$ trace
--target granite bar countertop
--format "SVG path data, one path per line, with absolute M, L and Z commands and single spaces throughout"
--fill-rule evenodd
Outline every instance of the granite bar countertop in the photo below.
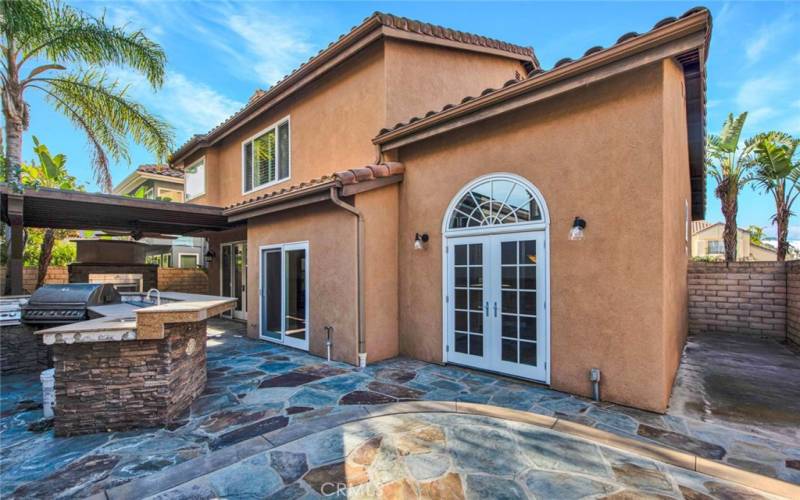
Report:
M 52 327 L 38 331 L 36 335 L 42 335 L 44 343 L 48 345 L 93 342 L 149 340 L 164 338 L 164 325 L 174 323 L 195 322 L 204 320 L 234 308 L 238 299 L 228 297 L 172 292 L 162 292 L 160 296 L 162 304 L 143 307 L 127 302 L 89 307 L 91 313 L 100 317 L 84 321 Z M 123 294 L 127 299 L 145 294 Z

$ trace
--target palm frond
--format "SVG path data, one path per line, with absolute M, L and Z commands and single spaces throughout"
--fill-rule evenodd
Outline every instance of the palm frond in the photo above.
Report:
M 93 168 L 96 181 L 104 191 L 110 193 L 113 187 L 108 160 L 104 147 L 113 146 L 120 143 L 112 138 L 107 136 L 110 132 L 89 121 L 79 108 L 75 107 L 71 102 L 66 101 L 51 88 L 32 85 L 46 94 L 46 98 L 56 109 L 67 117 L 74 125 L 85 133 L 91 149 L 93 158 Z
M 732 113 L 727 117 L 720 135 L 720 146 L 724 151 L 731 152 L 735 151 L 738 145 L 740 138 L 747 116 L 747 112 L 743 112 L 736 118 Z
M 75 63 L 88 66 L 112 65 L 131 68 L 142 73 L 153 87 L 160 87 L 163 83 L 166 60 L 166 56 L 161 46 L 147 37 L 142 31 L 127 32 L 124 28 L 108 25 L 103 17 L 93 17 L 70 6 L 57 1 L 36 2 L 42 5 L 38 23 L 31 27 L 24 26 L 23 32 L 18 32 L 23 58 L 20 64 L 33 57 L 43 57 L 54 63 Z
M 92 71 L 83 71 L 58 78 L 47 78 L 41 80 L 48 83 L 54 92 L 83 112 L 103 129 L 108 130 L 113 137 L 130 137 L 134 142 L 143 146 L 156 155 L 159 161 L 165 160 L 172 148 L 173 134 L 171 126 L 126 95 L 127 88 L 122 86 L 116 81 L 109 81 L 104 74 Z M 113 140 L 109 146 L 113 147 L 112 156 L 116 158 L 114 151 L 123 151 L 122 141 Z

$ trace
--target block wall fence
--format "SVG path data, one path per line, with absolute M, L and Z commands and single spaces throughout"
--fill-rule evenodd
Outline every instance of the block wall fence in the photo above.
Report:
M 157 286 L 158 290 L 190 293 L 209 294 L 208 276 L 205 271 L 197 269 L 179 268 L 158 268 L 157 279 Z M 68 283 L 68 268 L 64 266 L 50 266 L 45 280 L 45 284 L 55 284 Z M 36 287 L 36 281 L 38 269 L 34 267 L 25 267 L 23 271 L 23 289 L 32 293 Z M 4 290 L 5 280 L 5 267 L 0 265 L 0 291 Z
M 784 338 L 800 346 L 800 261 L 784 262 L 738 262 L 734 263 L 714 262 L 690 262 L 688 269 L 689 309 L 689 333 L 696 334 L 712 331 L 738 333 L 747 333 Z

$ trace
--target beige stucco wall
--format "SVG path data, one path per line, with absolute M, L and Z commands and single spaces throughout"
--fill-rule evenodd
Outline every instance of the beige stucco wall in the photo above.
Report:
M 663 80 L 669 76 L 659 63 L 558 98 L 458 131 L 403 148 L 399 154 L 407 169 L 400 191 L 400 235 L 427 232 L 432 236 L 426 251 L 415 252 L 405 245 L 399 245 L 400 275 L 400 353 L 435 362 L 442 361 L 442 219 L 449 202 L 462 186 L 481 175 L 492 172 L 512 172 L 529 179 L 541 191 L 550 209 L 550 235 L 551 382 L 554 388 L 585 395 L 590 395 L 589 369 L 596 366 L 603 371 L 603 398 L 617 402 L 662 411 L 668 398 L 666 370 L 664 305 L 665 253 L 664 238 L 675 230 L 664 221 L 664 147 L 667 142 L 685 148 L 678 139 L 665 141 Z M 580 214 L 588 223 L 585 241 L 567 240 L 573 218 Z M 682 216 L 684 208 L 682 198 L 670 217 Z M 669 198 L 677 200 L 686 185 L 676 187 Z M 688 180 L 688 166 L 682 175 Z
M 355 247 L 356 217 L 344 210 L 329 203 L 324 203 L 276 215 L 251 219 L 248 224 L 247 234 L 248 248 L 248 280 L 251 288 L 247 298 L 248 312 L 247 326 L 248 336 L 258 337 L 259 292 L 258 294 L 260 246 L 308 241 L 310 299 L 308 306 L 310 314 L 310 352 L 323 357 L 326 352 L 324 326 L 334 326 L 332 359 L 353 364 L 357 362 L 356 306 L 357 302 L 356 257 Z
M 525 75 L 521 62 L 508 58 L 420 43 L 388 39 L 376 42 L 291 97 L 261 115 L 251 123 L 232 133 L 219 143 L 186 159 L 183 165 L 189 165 L 205 155 L 206 173 L 206 194 L 190 201 L 194 203 L 224 206 L 338 171 L 361 166 L 376 161 L 376 149 L 371 141 L 380 129 L 450 103 L 457 102 L 466 95 L 477 95 L 487 87 L 500 87 L 506 81 L 515 77 L 516 70 Z M 291 176 L 285 181 L 246 195 L 242 193 L 242 142 L 287 116 L 291 119 Z
M 399 194 L 398 184 L 363 193 L 356 196 L 355 205 L 364 214 L 364 274 L 365 327 L 366 349 L 369 363 L 397 356 L 399 352 L 398 321 L 398 245 L 413 244 L 413 235 L 404 234 L 398 240 Z
M 499 88 L 507 81 L 515 78 L 517 71 L 522 78 L 527 74 L 521 61 L 477 52 L 460 50 L 401 40 L 389 39 L 386 43 L 386 126 L 392 126 L 399 122 L 407 123 L 414 116 L 422 117 L 430 110 L 440 111 L 445 104 L 458 104 L 463 97 L 470 95 L 476 98 L 486 87 Z
M 338 171 L 367 164 L 375 160 L 375 148 L 371 141 L 385 121 L 385 94 L 382 44 L 378 43 L 371 46 L 293 96 L 264 113 L 251 123 L 232 133 L 215 146 L 186 160 L 186 165 L 206 154 L 206 195 L 192 202 L 224 206 Z M 242 195 L 242 142 L 287 116 L 290 118 L 290 134 L 291 166 L 290 179 L 246 195 Z
M 663 278 L 663 361 L 661 379 L 664 385 L 663 400 L 658 405 L 666 408 L 688 331 L 688 297 L 687 268 L 690 251 L 691 189 L 689 171 L 687 128 L 684 81 L 682 68 L 671 59 L 663 62 L 663 135 L 662 139 L 663 171 L 662 224 L 663 244 L 662 248 L 663 262 L 662 272 Z

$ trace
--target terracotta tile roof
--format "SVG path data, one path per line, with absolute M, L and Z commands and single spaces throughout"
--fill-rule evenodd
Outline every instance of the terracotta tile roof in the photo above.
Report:
M 521 46 L 482 36 L 450 29 L 440 26 L 376 11 L 372 16 L 377 17 L 384 26 L 443 39 L 501 50 L 517 54 L 536 61 L 534 52 L 532 47 Z
M 276 202 L 281 199 L 294 197 L 312 193 L 333 187 L 341 187 L 393 176 L 402 176 L 404 172 L 404 165 L 399 162 L 386 162 L 379 164 L 372 164 L 337 172 L 277 190 L 262 194 L 225 207 L 224 211 L 225 215 L 246 210 L 252 205 L 261 205 L 267 202 Z
M 716 225 L 721 223 L 712 223 L 705 220 L 695 220 L 697 221 L 692 221 L 691 226 L 691 234 L 695 234 L 708 228 Z
M 183 171 L 176 169 L 172 168 L 168 165 L 162 164 L 144 164 L 137 167 L 137 172 L 171 177 L 183 179 L 184 175 Z
M 422 120 L 430 118 L 443 112 L 462 107 L 468 103 L 481 99 L 488 99 L 492 95 L 505 89 L 533 79 L 540 78 L 558 68 L 578 62 L 588 57 L 605 51 L 643 35 L 635 32 L 629 32 L 619 37 L 614 46 L 607 48 L 596 46 L 589 48 L 578 60 L 566 57 L 557 61 L 552 69 L 546 71 L 538 67 L 532 69 L 525 78 L 507 80 L 500 89 L 488 88 L 483 90 L 478 97 L 470 96 L 465 96 L 459 103 L 447 104 L 440 110 L 430 110 L 422 116 L 414 116 L 406 122 L 400 122 L 389 128 L 384 128 L 380 130 L 376 139 L 386 134 L 400 130 Z M 679 18 L 669 17 L 656 23 L 648 33 L 676 22 Z M 699 12 L 707 12 L 706 7 L 694 7 L 680 16 L 681 20 Z
M 482 36 L 450 29 L 444 27 L 379 12 L 375 12 L 360 24 L 354 27 L 346 34 L 341 35 L 338 40 L 334 41 L 266 90 L 256 89 L 245 106 L 205 134 L 195 134 L 173 152 L 172 157 L 178 158 L 187 153 L 193 147 L 214 134 L 221 131 L 234 122 L 271 98 L 297 75 L 301 74 L 306 69 L 320 60 L 323 56 L 337 48 L 340 42 L 371 24 L 377 27 L 382 26 L 438 39 L 493 49 L 517 55 L 525 61 L 529 71 L 540 66 L 532 47 L 525 47 Z

